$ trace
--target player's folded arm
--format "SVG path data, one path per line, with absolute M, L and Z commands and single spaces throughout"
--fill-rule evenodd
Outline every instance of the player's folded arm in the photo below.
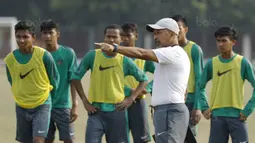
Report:
M 74 72 L 78 65 L 77 58 L 77 57 L 73 49 L 69 48 L 70 53 L 69 51 L 70 57 L 69 55 L 70 59 L 68 71 L 69 73 L 69 80 L 71 80 L 71 78 Z
M 131 94 L 131 88 L 126 85 L 124 87 L 124 92 L 126 97 L 130 96 Z
M 253 87 L 253 91 L 251 99 L 249 100 L 244 109 L 242 112 L 247 118 L 253 111 L 255 107 L 255 71 L 253 66 L 252 65 L 247 59 L 243 58 L 242 65 L 242 66 L 244 69 L 244 78 L 248 80 L 252 86 Z
M 92 66 L 93 68 L 95 56 L 95 51 L 91 51 L 93 50 L 90 51 L 84 56 L 82 60 L 78 66 L 74 71 L 72 74 L 71 79 L 72 80 L 81 80 L 86 73 L 90 68 L 91 72 L 93 70 Z
M 125 70 L 124 72 L 125 76 L 130 75 L 131 75 L 139 82 L 144 82 L 148 81 L 148 78 L 144 72 L 136 66 L 134 62 L 130 58 L 126 57 L 125 56 L 123 61 L 124 63 L 124 70 Z
M 147 61 L 149 60 L 145 61 L 144 70 L 145 73 L 148 72 L 152 73 L 153 75 L 155 70 L 155 66 L 153 62 L 154 61 Z M 152 80 L 147 84 L 146 89 L 146 91 L 151 94 L 152 94 L 153 80 Z
M 203 112 L 209 108 L 207 100 L 207 95 L 206 97 L 205 89 L 207 82 L 211 80 L 212 78 L 212 61 L 210 58 L 206 64 L 204 69 L 202 73 L 197 86 L 198 90 L 197 93 L 198 91 L 197 97 L 199 97 L 195 99 L 195 104 L 198 104 L 198 105 L 195 106 L 199 106 Z M 199 102 L 199 104 L 197 103 Z
M 75 81 L 80 80 L 83 78 L 83 74 L 80 74 L 75 71 L 75 72 L 72 73 L 71 77 L 71 81 L 77 80 Z
M 8 81 L 10 84 L 11 86 L 12 84 L 12 77 L 11 76 L 8 68 L 6 64 L 6 72 Z
M 207 95 L 203 95 L 203 92 L 199 92 L 199 88 L 198 86 L 200 77 L 202 73 L 203 67 L 203 54 L 201 49 L 198 45 L 194 44 L 192 48 L 191 56 L 192 58 L 194 68 L 195 84 L 195 93 L 194 91 L 195 95 L 194 94 L 195 98 L 195 101 L 197 101 L 202 100 L 202 103 L 200 105 L 199 102 L 195 102 L 194 106 L 193 109 L 197 109 L 201 110 L 201 106 L 203 106 L 204 101 L 203 101 L 206 98 L 202 97 Z M 199 96 L 201 96 L 200 100 L 199 97 Z
M 145 61 L 144 70 L 145 74 L 147 72 L 149 72 L 153 74 L 155 70 L 155 66 L 153 62 L 154 61 L 147 61 L 149 60 Z
M 47 51 L 44 52 L 43 61 L 45 66 L 50 82 L 53 87 L 53 88 L 52 92 L 56 92 L 57 89 L 59 84 L 60 78 L 58 70 L 54 60 L 51 54 Z
M 146 91 L 151 94 L 152 94 L 153 80 L 149 82 L 146 87 Z

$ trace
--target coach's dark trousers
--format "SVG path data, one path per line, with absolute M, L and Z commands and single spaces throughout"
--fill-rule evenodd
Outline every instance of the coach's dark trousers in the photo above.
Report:
M 186 105 L 183 103 L 179 103 L 177 104 L 171 104 L 161 105 L 154 107 L 154 117 L 155 135 L 156 143 L 184 143 L 188 127 L 189 121 L 189 112 Z

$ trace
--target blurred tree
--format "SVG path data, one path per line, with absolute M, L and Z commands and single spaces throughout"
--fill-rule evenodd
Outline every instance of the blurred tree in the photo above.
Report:
M 253 9 L 255 5 L 255 1 L 251 0 L 223 0 L 225 1 L 218 0 L 214 0 L 212 1 L 208 1 L 208 5 L 209 3 L 210 7 L 208 7 L 208 15 L 209 15 L 218 22 L 218 26 L 227 25 L 232 25 L 236 27 L 241 31 L 243 32 L 247 32 L 251 30 L 250 27 L 252 24 L 254 27 L 255 23 L 255 16 L 253 16 Z
M 204 19 L 212 18 L 220 25 L 235 23 L 235 25 L 247 31 L 248 27 L 243 25 L 255 25 L 255 16 L 253 16 L 252 10 L 255 5 L 255 1 L 253 0 L 202 0 L 192 0 L 188 1 L 184 0 L 138 0 L 109 0 L 105 1 L 97 0 L 46 0 L 24 0 L 20 1 L 12 0 L 0 0 L 0 13 L 4 16 L 16 16 L 21 19 L 52 18 L 63 23 L 74 25 L 90 25 L 112 23 L 121 23 L 124 21 L 132 21 L 142 25 L 156 20 L 162 17 L 169 17 L 175 14 L 181 14 L 186 16 L 194 27 L 197 22 L 193 19 L 197 17 Z
M 66 32 L 65 36 L 69 36 L 66 41 L 69 41 L 71 37 L 75 39 L 79 38 L 83 41 L 87 31 L 94 31 L 95 39 L 101 39 L 103 29 L 107 24 L 114 23 L 121 24 L 125 22 L 132 22 L 137 23 L 139 27 L 144 27 L 145 24 L 149 23 L 153 23 L 163 17 L 171 17 L 172 15 L 179 14 L 183 15 L 187 18 L 190 29 L 188 34 L 190 34 L 190 39 L 196 41 L 209 51 L 206 56 L 208 56 L 213 52 L 211 47 L 215 46 L 215 42 L 212 40 L 214 31 L 220 26 L 229 25 L 235 26 L 241 34 L 246 32 L 251 33 L 255 33 L 253 31 L 255 24 L 255 17 L 253 13 L 253 9 L 255 6 L 255 0 L 177 0 L 98 0 L 24 0 L 20 1 L 14 0 L 0 0 L 0 16 L 15 16 L 19 19 L 29 19 L 33 21 L 37 24 L 42 20 L 51 18 L 60 23 L 61 23 L 61 28 Z M 78 36 L 79 34 L 71 35 L 70 32 L 83 33 Z M 144 28 L 140 28 L 141 32 L 141 36 L 144 32 Z
M 94 25 L 101 24 L 103 25 L 111 23 L 121 23 L 124 21 L 131 21 L 139 23 L 145 23 L 149 20 L 153 19 L 154 16 L 155 18 L 160 10 L 159 7 L 161 1 L 147 0 L 138 0 L 140 1 L 132 0 L 109 0 L 105 1 L 95 0 L 85 0 L 87 1 L 79 0 L 75 0 L 71 1 L 65 0 L 51 0 L 51 7 L 53 12 L 58 14 L 58 18 L 68 23 L 73 23 L 73 22 L 86 25 Z

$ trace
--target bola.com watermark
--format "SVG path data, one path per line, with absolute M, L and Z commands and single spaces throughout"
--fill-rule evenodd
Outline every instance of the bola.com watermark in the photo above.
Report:
M 27 21 L 29 21 L 33 23 L 33 24 L 36 28 L 40 27 L 41 23 L 46 20 L 49 20 L 47 19 L 41 19 L 39 16 L 38 18 L 32 19 L 27 19 Z
M 218 26 L 218 24 L 216 20 L 209 18 L 211 17 L 206 18 L 202 18 L 197 16 L 196 19 L 196 25 L 198 26 L 207 27 L 211 27 Z
M 36 27 L 39 27 L 41 23 L 43 20 L 39 17 L 33 20 L 31 20 Z

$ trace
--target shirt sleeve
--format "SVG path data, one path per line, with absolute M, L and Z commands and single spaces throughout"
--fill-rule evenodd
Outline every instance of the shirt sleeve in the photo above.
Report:
M 45 66 L 50 82 L 53 87 L 53 90 L 51 91 L 54 95 L 57 90 L 59 83 L 60 78 L 59 75 L 56 65 L 52 56 L 48 51 L 46 51 L 44 52 L 43 61 Z
M 144 73 L 149 72 L 153 74 L 155 70 L 155 66 L 153 61 L 146 61 L 144 67 L 144 72 L 146 72 Z M 153 80 L 149 82 L 146 87 L 147 92 L 152 93 L 153 81 Z
M 74 72 L 77 67 L 77 57 L 73 49 L 70 48 L 70 53 L 68 54 L 70 54 L 69 58 L 70 56 L 70 61 L 68 67 L 68 74 L 69 78 L 68 76 L 69 80 L 71 80 L 71 78 Z
M 144 67 L 144 71 L 145 75 L 147 71 L 148 72 L 154 73 L 155 67 L 153 61 L 145 61 Z M 131 94 L 131 88 L 127 86 L 124 87 L 125 95 L 126 96 L 130 96 Z M 152 85 L 153 81 L 152 81 L 148 84 L 147 84 L 146 88 L 147 92 L 151 92 Z
M 153 61 L 145 61 L 144 68 L 144 72 L 147 72 L 154 73 L 155 69 L 155 66 Z
M 157 58 L 159 63 L 162 64 L 168 64 L 175 63 L 175 61 L 180 59 L 181 58 L 181 54 L 177 51 L 179 50 L 176 50 L 176 47 L 174 47 L 168 48 L 170 47 L 166 48 L 153 49 L 153 51 L 155 54 Z
M 131 88 L 125 85 L 124 88 L 124 93 L 126 97 L 131 95 Z
M 148 93 L 152 93 L 153 85 L 153 80 L 151 81 L 147 84 L 146 89 Z
M 191 55 L 194 69 L 195 83 L 195 93 L 194 91 L 195 95 L 194 95 L 195 97 L 195 101 L 199 101 L 197 100 L 196 99 L 198 99 L 201 93 L 199 92 L 199 88 L 198 83 L 199 85 L 199 80 L 201 76 L 203 68 L 203 53 L 201 49 L 198 45 L 194 44 L 192 48 Z M 199 109 L 202 108 L 198 106 L 197 102 L 195 102 L 194 107 L 194 109 Z
M 198 95 L 196 96 L 200 97 L 195 100 L 196 107 L 202 108 L 201 109 L 202 111 L 207 110 L 209 107 L 207 100 L 206 93 L 205 95 L 205 90 L 207 82 L 211 80 L 212 78 L 213 73 L 212 70 L 213 72 L 212 65 L 212 60 L 210 59 L 205 66 L 198 84 L 199 89 L 198 91 Z
M 77 80 L 81 80 L 85 74 L 90 68 L 92 72 L 94 63 L 95 55 L 95 51 L 93 50 L 94 51 L 89 51 L 83 58 L 81 62 L 72 75 L 71 79 Z
M 126 57 L 124 57 L 123 62 L 124 66 L 123 64 L 124 70 L 124 76 L 130 75 L 134 77 L 138 82 L 143 82 L 148 80 L 148 78 L 144 72 L 138 68 L 135 64 L 130 58 Z
M 11 86 L 12 84 L 12 80 L 8 67 L 6 65 L 6 72 L 8 81 L 10 84 Z
M 247 59 L 243 58 L 242 63 L 241 69 L 242 67 L 244 70 L 244 79 L 247 79 L 249 81 L 253 88 L 253 91 L 251 99 L 250 99 L 242 112 L 247 118 L 253 111 L 255 106 L 255 82 L 254 67 L 252 65 Z

